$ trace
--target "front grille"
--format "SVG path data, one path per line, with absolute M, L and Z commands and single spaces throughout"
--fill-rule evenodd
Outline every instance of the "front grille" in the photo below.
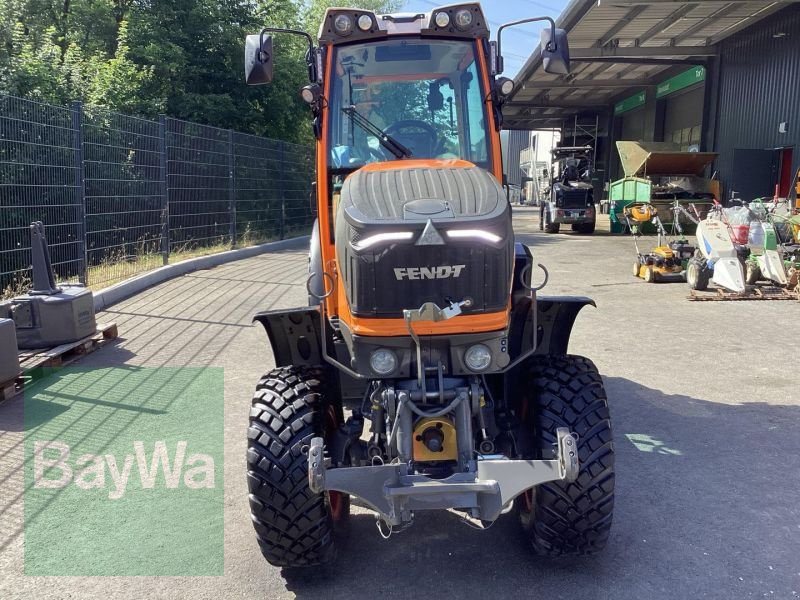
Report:
M 470 312 L 492 312 L 503 310 L 507 305 L 513 257 L 508 247 L 494 248 L 489 246 L 461 243 L 442 246 L 418 246 L 407 244 L 398 244 L 388 249 L 354 255 L 349 253 L 345 278 L 351 310 L 355 315 L 390 318 L 402 316 L 403 309 L 416 309 L 426 302 L 434 302 L 442 308 L 450 302 L 471 298 L 473 302 Z

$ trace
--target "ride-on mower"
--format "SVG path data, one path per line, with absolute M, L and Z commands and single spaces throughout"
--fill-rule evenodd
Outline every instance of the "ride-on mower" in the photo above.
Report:
M 247 462 L 250 508 L 259 546 L 270 564 L 287 567 L 310 566 L 333 558 L 335 528 L 344 524 L 353 497 L 376 513 L 379 532 L 386 536 L 410 525 L 417 510 L 456 510 L 471 526 L 485 526 L 514 510 L 535 553 L 551 556 L 595 553 L 606 545 L 611 524 L 614 493 L 614 454 L 608 405 L 601 377 L 591 360 L 566 354 L 570 334 L 577 312 L 594 301 L 583 297 L 538 297 L 532 274 L 539 272 L 529 248 L 514 242 L 510 208 L 502 187 L 500 136 L 503 103 L 514 83 L 502 77 L 501 30 L 514 24 L 545 20 L 540 56 L 547 72 L 568 73 L 567 36 L 546 17 L 505 24 L 491 43 L 485 17 L 477 2 L 443 7 L 424 14 L 377 15 L 364 9 L 328 9 L 319 32 L 319 46 L 304 32 L 270 28 L 247 38 L 245 57 L 248 84 L 272 81 L 272 32 L 305 36 L 310 84 L 301 91 L 311 108 L 317 145 L 315 194 L 318 218 L 311 235 L 308 279 L 309 307 L 262 312 L 254 317 L 266 328 L 277 367 L 259 380 L 250 411 Z
M 649 203 L 641 202 L 634 202 L 625 207 L 623 213 L 634 240 L 637 253 L 637 258 L 634 264 L 633 273 L 635 277 L 640 277 L 649 283 L 664 281 L 685 281 L 685 266 L 689 259 L 693 256 L 695 249 L 682 235 L 680 239 L 666 242 L 666 231 L 660 218 L 656 207 Z M 641 235 L 641 224 L 652 223 L 656 228 L 658 237 L 656 245 L 651 251 L 644 253 L 639 249 L 638 239 Z

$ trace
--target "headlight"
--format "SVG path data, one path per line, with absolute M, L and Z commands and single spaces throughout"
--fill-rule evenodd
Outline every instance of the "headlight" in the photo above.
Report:
M 351 34 L 353 29 L 353 22 L 350 16 L 343 14 L 338 14 L 334 19 L 334 29 L 336 33 L 342 36 L 346 36 Z
M 491 351 L 485 344 L 475 344 L 467 349 L 464 356 L 464 360 L 467 367 L 471 370 L 477 372 L 484 371 L 490 366 L 492 359 Z
M 435 17 L 435 22 L 438 28 L 446 28 L 450 23 L 450 18 L 448 13 L 444 12 L 438 12 Z
M 304 101 L 309 104 L 315 104 L 319 98 L 320 94 L 320 87 L 316 84 L 311 84 L 302 88 L 301 92 L 301 96 Z
M 397 357 L 393 351 L 386 348 L 379 348 L 370 354 L 370 368 L 376 373 L 383 376 L 389 375 L 396 370 L 398 362 Z
M 507 96 L 511 94 L 514 88 L 514 80 L 507 78 L 500 78 L 497 83 L 501 96 Z
M 366 32 L 370 30 L 372 26 L 372 19 L 368 14 L 363 14 L 359 16 L 359 17 L 357 22 L 358 26 L 362 31 Z
M 473 15 L 471 11 L 467 9 L 460 9 L 455 14 L 454 22 L 457 28 L 463 31 L 464 30 L 469 29 L 472 25 L 473 19 Z

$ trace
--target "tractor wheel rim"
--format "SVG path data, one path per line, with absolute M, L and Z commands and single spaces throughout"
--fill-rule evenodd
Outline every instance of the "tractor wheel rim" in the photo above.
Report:
M 327 492 L 329 505 L 331 516 L 334 521 L 338 521 L 343 517 L 344 501 L 342 492 L 332 491 Z
M 528 488 L 522 495 L 524 506 L 524 511 L 527 513 L 531 513 L 533 510 L 533 488 Z
M 345 506 L 344 496 L 341 492 L 335 491 L 326 492 L 328 506 L 332 520 L 337 522 L 343 517 Z M 338 427 L 338 420 L 335 408 L 332 406 L 328 406 L 325 415 L 325 437 L 329 439 Z

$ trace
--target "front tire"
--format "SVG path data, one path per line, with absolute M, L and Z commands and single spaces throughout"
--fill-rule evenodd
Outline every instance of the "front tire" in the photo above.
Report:
M 549 210 L 545 206 L 544 217 L 544 232 L 551 234 L 555 234 L 559 233 L 560 229 L 560 223 L 553 223 L 550 221 Z
M 762 274 L 760 270 L 759 266 L 749 259 L 745 264 L 746 276 L 745 280 L 747 285 L 754 285 L 762 278 Z
M 327 413 L 336 414 L 332 407 L 327 412 L 323 402 L 323 371 L 318 368 L 289 366 L 275 369 L 268 373 L 258 382 L 251 406 L 248 433 L 247 472 L 251 517 L 261 551 L 270 564 L 280 567 L 300 567 L 316 565 L 330 561 L 334 554 L 333 528 L 334 516 L 343 517 L 349 510 L 349 497 L 312 493 L 309 487 L 307 449 L 313 437 L 324 434 Z
M 586 358 L 568 355 L 537 357 L 530 362 L 521 380 L 521 402 L 518 414 L 527 437 L 527 449 L 523 440 L 523 458 L 553 459 L 558 427 L 566 427 L 577 436 L 580 467 L 578 478 L 574 482 L 554 481 L 539 485 L 518 497 L 515 502 L 523 532 L 537 555 L 552 556 L 587 555 L 601 551 L 607 544 L 613 516 L 615 474 L 614 469 L 614 452 L 608 403 L 601 377 L 594 364 Z
M 703 291 L 707 289 L 710 279 L 710 273 L 705 264 L 704 260 L 694 257 L 688 260 L 686 271 L 686 278 L 688 285 L 691 290 Z

